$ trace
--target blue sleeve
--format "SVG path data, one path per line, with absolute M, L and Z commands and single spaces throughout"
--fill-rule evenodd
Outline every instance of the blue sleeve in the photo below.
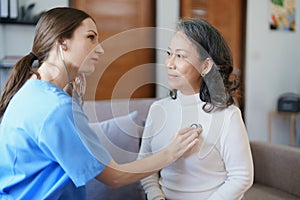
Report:
M 75 102 L 68 101 L 70 102 L 62 104 L 52 111 L 45 121 L 39 137 L 39 144 L 41 148 L 47 155 L 61 166 L 77 187 L 83 185 L 88 181 L 96 176 L 103 171 L 106 166 L 111 159 L 110 155 L 106 151 L 94 132 L 89 126 L 87 117 L 82 111 L 81 107 Z M 97 151 L 97 156 L 101 155 L 101 160 L 96 158 L 92 151 Z M 93 141 L 93 143 L 89 145 L 89 141 Z

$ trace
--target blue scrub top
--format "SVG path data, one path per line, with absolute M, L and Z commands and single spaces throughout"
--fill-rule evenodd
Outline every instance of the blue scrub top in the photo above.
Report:
M 97 136 L 89 126 L 87 116 L 84 114 L 80 105 L 60 88 L 48 82 L 37 80 L 28 80 L 20 90 L 15 94 L 7 108 L 2 120 L 0 128 L 0 199 L 57 199 L 62 198 L 67 199 L 84 199 L 84 190 L 83 186 L 90 180 L 103 171 L 111 157 L 103 147 L 99 141 L 93 146 L 86 138 L 91 138 L 93 142 L 97 141 Z M 96 158 L 92 151 L 97 151 L 97 158 Z M 101 154 L 101 160 L 98 159 Z

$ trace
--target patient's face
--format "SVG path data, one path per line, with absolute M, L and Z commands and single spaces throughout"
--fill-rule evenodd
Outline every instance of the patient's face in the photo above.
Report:
M 184 94 L 188 95 L 198 93 L 200 88 L 200 85 L 202 78 L 200 74 L 200 69 L 201 65 L 199 55 L 197 50 L 195 46 L 187 37 L 183 32 L 179 31 L 173 36 L 171 41 L 167 52 L 168 56 L 165 61 L 166 66 L 168 71 L 168 84 L 171 89 L 177 89 Z

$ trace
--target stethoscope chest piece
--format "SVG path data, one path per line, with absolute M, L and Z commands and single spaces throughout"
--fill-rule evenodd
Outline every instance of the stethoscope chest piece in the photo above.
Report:
M 202 128 L 202 125 L 200 124 L 194 123 L 190 125 L 190 127 L 201 128 Z

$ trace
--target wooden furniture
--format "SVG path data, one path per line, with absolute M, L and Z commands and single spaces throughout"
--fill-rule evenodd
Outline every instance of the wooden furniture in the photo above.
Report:
M 272 140 L 272 132 L 273 118 L 276 117 L 280 117 L 289 118 L 290 122 L 290 146 L 295 146 L 295 121 L 297 117 L 300 117 L 300 112 L 297 113 L 293 112 L 283 112 L 273 111 L 269 113 L 269 141 L 271 144 Z

